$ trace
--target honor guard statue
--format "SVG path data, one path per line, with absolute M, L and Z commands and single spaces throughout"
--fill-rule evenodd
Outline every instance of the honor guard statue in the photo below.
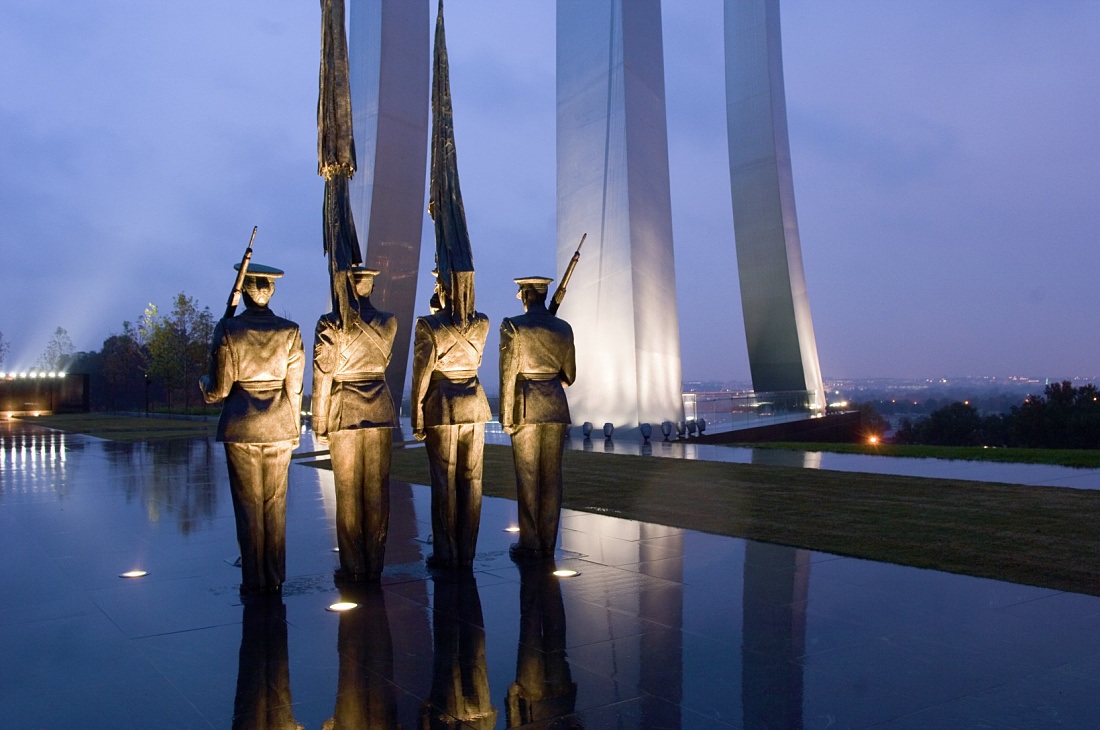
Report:
M 473 563 L 480 521 L 484 440 L 484 424 L 492 418 L 486 396 L 477 376 L 489 327 L 487 316 L 473 310 L 473 271 L 453 272 L 446 283 L 437 274 L 436 291 L 442 310 L 417 319 L 414 334 L 414 356 L 411 391 L 413 436 L 426 442 L 430 468 L 433 554 L 427 559 L 430 567 L 470 567 Z
M 500 422 L 505 433 L 511 435 L 517 481 L 519 540 L 510 550 L 516 560 L 548 559 L 553 557 L 558 530 L 562 495 L 562 458 L 564 435 L 571 421 L 564 388 L 574 382 L 576 373 L 573 333 L 569 324 L 550 313 L 546 306 L 548 287 L 552 280 L 544 277 L 515 278 L 519 288 L 517 296 L 523 303 L 525 314 L 503 320 L 500 330 Z
M 249 265 L 241 286 L 246 308 L 241 314 L 220 319 L 213 332 L 210 373 L 199 380 L 207 404 L 224 400 L 216 436 L 225 446 L 241 559 L 242 576 L 241 593 L 246 595 L 279 593 L 285 577 L 285 526 L 287 473 L 292 450 L 298 446 L 304 362 L 304 353 L 298 324 L 275 315 L 268 307 L 275 279 L 283 275 L 282 270 L 257 264 Z
M 337 537 L 341 567 L 336 571 L 336 580 L 351 583 L 379 580 L 383 565 L 389 518 L 389 481 L 393 427 L 397 425 L 395 408 L 384 376 L 397 330 L 395 315 L 374 309 L 369 300 L 378 271 L 357 266 L 346 273 L 350 280 L 348 316 L 344 322 L 336 311 L 323 315 L 318 321 L 315 336 L 313 370 L 313 412 L 315 441 L 322 446 L 329 445 L 335 482 Z

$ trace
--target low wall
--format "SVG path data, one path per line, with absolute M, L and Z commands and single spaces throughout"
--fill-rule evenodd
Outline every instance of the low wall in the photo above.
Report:
M 769 442 L 804 442 L 853 443 L 861 441 L 863 433 L 861 415 L 857 410 L 801 420 L 715 433 L 710 433 L 691 438 L 693 442 L 715 444 Z

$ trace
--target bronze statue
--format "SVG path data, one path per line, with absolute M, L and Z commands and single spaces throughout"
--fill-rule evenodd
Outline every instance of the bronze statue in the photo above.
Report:
M 382 571 L 389 516 L 389 480 L 393 427 L 397 425 L 395 408 L 384 377 L 398 327 L 394 315 L 376 310 L 368 300 L 378 271 L 357 266 L 346 273 L 351 286 L 346 318 L 337 310 L 321 316 L 317 324 L 314 348 L 313 399 L 313 419 L 316 444 L 330 446 L 336 493 L 337 539 L 341 566 L 336 573 L 337 580 L 348 582 L 377 581 Z
M 520 288 L 517 297 L 523 302 L 525 314 L 503 320 L 500 330 L 500 420 L 504 432 L 511 435 L 517 482 L 519 541 L 510 551 L 514 559 L 545 559 L 553 557 L 559 523 L 562 492 L 562 458 L 564 435 L 571 421 L 564 388 L 574 382 L 576 373 L 573 333 L 568 323 L 547 311 L 546 300 L 550 279 L 541 276 L 515 279 Z
M 492 418 L 486 396 L 477 376 L 489 327 L 487 316 L 473 310 L 473 272 L 453 272 L 449 282 L 436 278 L 436 294 L 442 307 L 440 311 L 418 318 L 415 327 L 411 398 L 412 404 L 411 423 L 415 439 L 426 441 L 431 480 L 433 553 L 427 560 L 432 567 L 470 567 L 473 561 L 480 522 L 484 439 L 484 424 Z
M 284 274 L 281 270 L 252 263 L 242 286 L 246 308 L 240 315 L 220 320 L 213 331 L 210 374 L 200 379 L 200 386 L 207 404 L 224 400 L 216 437 L 225 444 L 231 491 L 241 554 L 242 594 L 272 594 L 280 592 L 285 576 L 285 525 L 287 474 L 291 452 L 299 443 L 304 354 L 298 324 L 275 315 L 267 306 L 274 289 L 274 280 Z

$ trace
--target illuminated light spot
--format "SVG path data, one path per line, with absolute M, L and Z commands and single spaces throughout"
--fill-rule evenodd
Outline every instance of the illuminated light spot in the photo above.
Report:
M 140 578 L 145 576 L 148 574 L 147 571 L 141 570 L 132 570 L 119 574 L 119 577 L 126 578 Z
M 579 575 L 578 571 L 566 569 L 561 569 L 553 571 L 553 575 L 557 577 L 567 578 L 572 577 Z
M 338 553 L 340 550 L 338 546 L 336 547 L 331 548 L 331 552 L 336 553 Z
M 49 371 L 51 372 L 48 372 L 48 377 L 52 378 L 56 377 L 57 373 L 53 371 Z
M 28 373 L 24 372 L 23 372 L 19 374 L 20 379 L 21 378 L 25 378 L 28 377 Z
M 869 439 L 869 443 L 872 445 L 877 445 L 879 440 L 877 436 L 871 436 Z
M 63 378 L 67 375 L 66 374 L 65 372 L 59 372 L 56 377 Z
M 358 607 L 358 604 L 354 602 L 338 602 L 330 605 L 325 609 L 331 612 L 342 612 L 351 610 Z
M 510 533 L 516 533 L 520 532 L 520 528 L 517 526 L 511 526 L 503 529 L 505 530 L 503 531 Z

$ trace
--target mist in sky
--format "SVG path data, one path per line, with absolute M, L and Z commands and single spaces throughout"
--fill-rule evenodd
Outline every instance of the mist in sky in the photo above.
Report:
M 1090 376 L 1097 373 L 1097 229 L 1100 222 L 1100 90 L 1100 4 L 1087 0 L 829 0 L 783 0 L 782 13 L 784 64 L 796 201 L 808 290 L 825 378 L 954 375 Z M 316 3 L 285 0 L 79 3 L 46 0 L 0 6 L 0 330 L 12 348 L 2 370 L 33 365 L 57 325 L 67 328 L 78 350 L 93 350 L 153 301 L 165 309 L 180 290 L 220 314 L 253 225 L 259 225 L 254 261 L 285 268 L 271 305 L 300 324 L 307 338 L 329 302 L 321 235 L 322 180 L 316 174 L 316 106 L 321 17 Z M 482 380 L 495 382 L 496 323 L 520 310 L 512 277 L 555 274 L 555 7 L 551 0 L 448 0 L 447 27 L 459 168 L 477 270 L 478 307 L 494 322 Z M 674 234 L 684 379 L 749 380 L 738 289 L 728 171 L 721 0 L 664 0 L 663 21 Z M 426 314 L 434 245 L 426 222 L 420 310 Z

